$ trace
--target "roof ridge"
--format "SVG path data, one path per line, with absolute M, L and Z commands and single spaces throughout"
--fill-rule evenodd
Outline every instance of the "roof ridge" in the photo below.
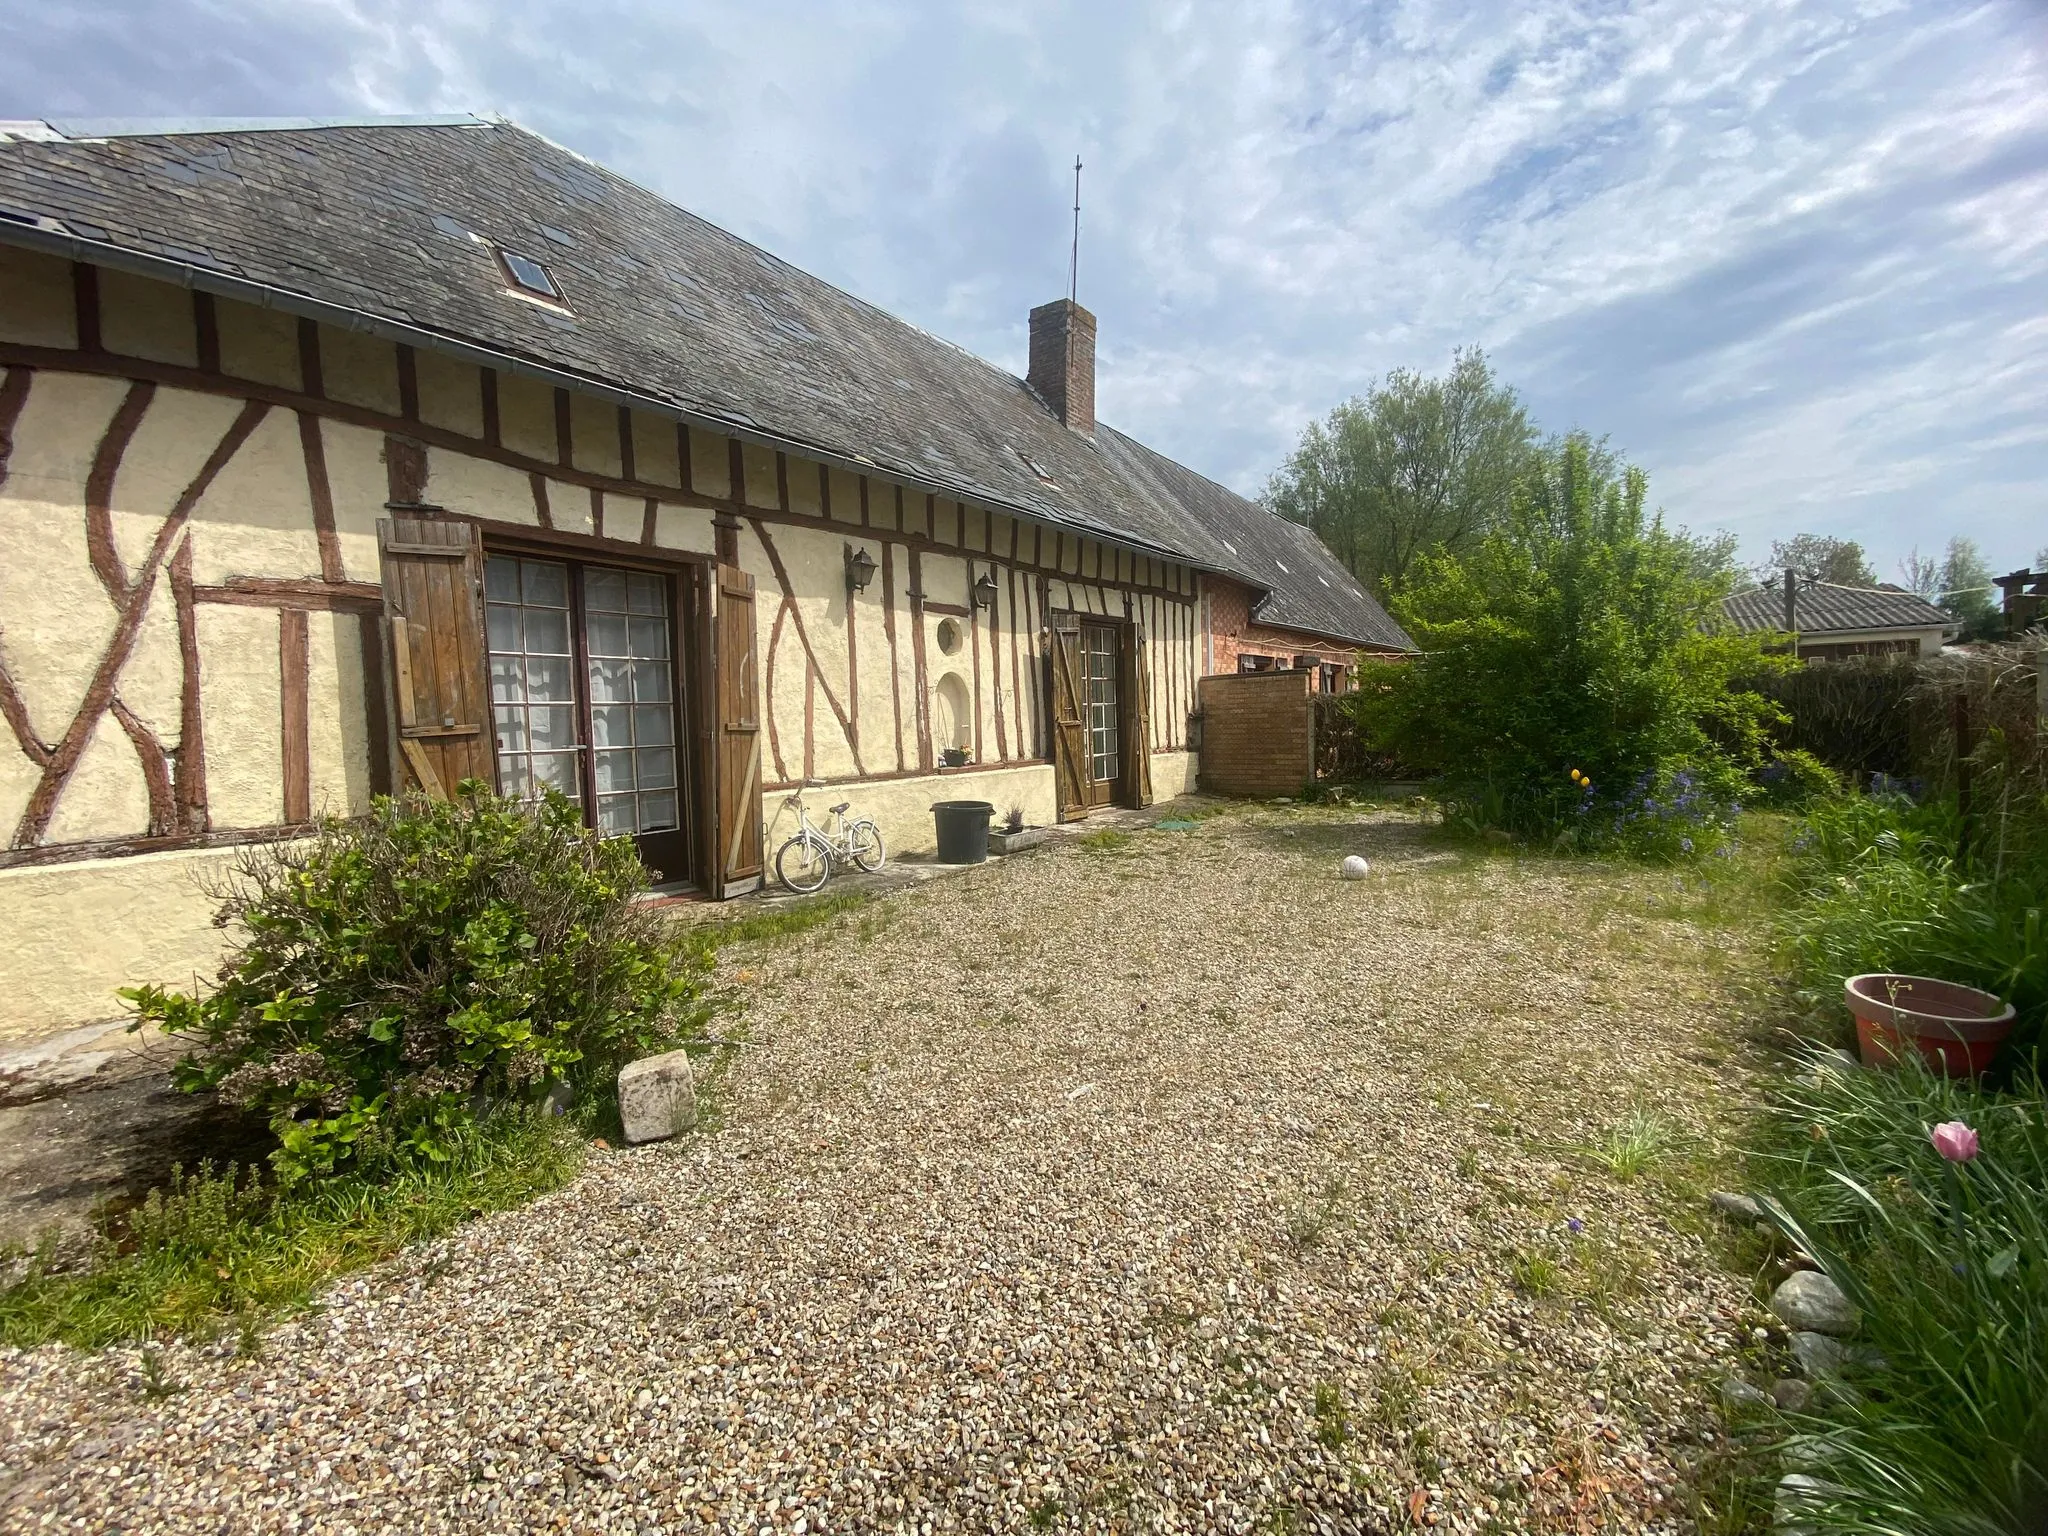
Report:
M 467 113 L 455 114 L 362 114 L 325 117 L 110 117 L 100 118 L 62 117 L 37 120 L 67 141 L 138 137 L 174 137 L 269 132 L 378 128 L 468 127 L 489 126 L 494 120 Z

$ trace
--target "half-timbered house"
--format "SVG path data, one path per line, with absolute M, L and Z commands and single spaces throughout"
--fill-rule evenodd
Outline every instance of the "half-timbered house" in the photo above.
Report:
M 513 124 L 465 118 L 380 123 L 0 125 L 0 925 L 0 1037 L 105 1017 L 115 986 L 204 971 L 219 946 L 203 885 L 236 843 L 283 837 L 405 784 L 439 795 L 472 776 L 512 793 L 559 789 L 603 832 L 632 837 L 665 880 L 723 897 L 758 884 L 786 791 L 807 779 L 842 787 L 899 850 L 930 846 L 932 801 L 972 796 L 1044 822 L 1190 789 L 1196 680 L 1213 666 L 1216 593 L 1263 601 L 1287 576 L 1241 554 L 1217 515 L 1270 517 L 1094 420 L 1094 317 L 1066 300 L 1033 311 L 1026 380 L 930 337 Z M 1406 640 L 1345 620 L 1323 637 L 1337 646 Z

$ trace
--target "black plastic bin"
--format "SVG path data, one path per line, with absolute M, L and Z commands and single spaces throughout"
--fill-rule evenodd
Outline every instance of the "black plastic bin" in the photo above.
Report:
M 989 801 L 949 801 L 935 803 L 932 808 L 936 825 L 938 862 L 946 864 L 975 864 L 988 859 L 988 834 L 994 808 Z

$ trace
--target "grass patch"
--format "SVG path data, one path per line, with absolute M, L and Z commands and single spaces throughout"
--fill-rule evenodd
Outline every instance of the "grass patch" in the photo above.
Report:
M 578 1125 L 526 1107 L 495 1110 L 453 1133 L 447 1163 L 413 1161 L 360 1168 L 282 1189 L 253 1171 L 179 1173 L 126 1216 L 102 1222 L 88 1265 L 77 1271 L 55 1267 L 49 1248 L 5 1255 L 26 1272 L 0 1292 L 0 1343 L 21 1348 L 59 1341 L 88 1349 L 167 1334 L 206 1338 L 239 1326 L 245 1352 L 253 1352 L 260 1322 L 304 1305 L 315 1292 L 338 1276 L 384 1260 L 410 1243 L 443 1234 L 470 1217 L 517 1206 L 566 1183 L 580 1168 L 584 1146 Z M 176 1384 L 146 1377 L 146 1388 L 168 1396 Z
M 1563 1280 L 1563 1266 L 1554 1258 L 1547 1254 L 1531 1250 L 1522 1250 L 1515 1253 L 1510 1262 L 1510 1275 L 1517 1287 L 1530 1296 L 1544 1298 L 1556 1294 Z
M 1314 1411 L 1317 1441 L 1330 1451 L 1340 1451 L 1351 1439 L 1351 1430 L 1341 1389 L 1334 1381 L 1324 1381 L 1317 1384 L 1314 1395 Z
M 689 941 L 705 953 L 713 953 L 730 945 L 795 937 L 870 906 L 876 898 L 866 891 L 840 891 L 757 911 L 741 917 L 703 922 L 689 934 Z M 880 928 L 867 926 L 873 917 L 863 920 L 862 938 L 872 937 Z
M 1133 841 L 1130 833 L 1114 829 L 1103 829 L 1078 838 L 1075 845 L 1083 850 L 1094 853 L 1112 852 L 1126 847 Z
M 1673 1127 L 1667 1119 L 1653 1111 L 1637 1108 L 1586 1151 L 1589 1156 L 1617 1178 L 1632 1179 L 1662 1159 L 1671 1151 L 1676 1139 Z

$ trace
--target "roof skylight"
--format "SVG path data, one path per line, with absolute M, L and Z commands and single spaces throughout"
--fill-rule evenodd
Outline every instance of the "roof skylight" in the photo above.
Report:
M 549 269 L 540 261 L 503 247 L 497 247 L 497 253 L 502 270 L 511 286 L 519 292 L 557 304 L 564 303 L 562 294 Z

